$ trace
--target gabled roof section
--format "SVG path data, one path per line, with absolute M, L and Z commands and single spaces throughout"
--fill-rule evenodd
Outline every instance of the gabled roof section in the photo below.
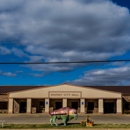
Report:
M 119 93 L 123 93 L 119 91 L 120 92 L 116 91 L 107 89 L 102 89 L 104 88 L 101 89 L 100 86 L 83 86 L 72 84 L 65 83 L 60 85 L 67 85 L 77 87 L 84 88 L 88 89 L 86 88 L 92 89 L 105 91 L 110 92 Z M 101 86 L 101 87 L 105 87 L 106 86 Z M 58 86 L 58 85 L 57 84 L 57 86 Z M 98 89 L 98 87 L 99 87 L 99 88 Z
M 130 94 L 130 86 L 84 86 L 87 87 L 94 88 L 104 90 L 116 92 L 119 92 L 123 94 Z
M 24 90 L 28 90 L 40 88 L 46 87 L 44 88 L 49 87 L 53 87 L 62 85 L 67 84 L 65 85 L 70 85 L 79 87 L 83 87 L 86 88 L 84 87 L 88 88 L 86 87 L 90 88 L 104 90 L 108 91 L 117 92 L 124 94 L 130 94 L 130 86 L 81 86 L 64 83 L 64 84 L 57 85 L 51 86 L 0 86 L 0 94 L 4 94 L 12 92 L 20 91 Z
M 25 90 L 35 89 L 44 87 L 46 86 L 0 86 L 0 94 L 6 94 L 6 93 L 18 91 Z

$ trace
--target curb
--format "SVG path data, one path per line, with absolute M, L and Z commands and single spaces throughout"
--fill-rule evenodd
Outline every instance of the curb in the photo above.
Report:
M 117 129 L 111 128 L 98 128 L 100 129 L 92 128 L 87 128 L 79 129 L 81 128 L 77 129 L 78 128 L 74 129 L 76 128 L 72 129 L 65 129 L 67 128 L 62 129 L 58 128 L 60 129 L 55 129 L 51 128 L 53 129 L 43 128 L 41 129 L 11 129 L 14 130 L 75 130 L 73 129 L 78 130 L 127 130 L 125 129 L 130 130 L 128 128 L 124 129 L 116 128 Z M 0 129 L 1 130 L 11 130 L 9 129 L 5 129 L 7 128 L 3 129 Z

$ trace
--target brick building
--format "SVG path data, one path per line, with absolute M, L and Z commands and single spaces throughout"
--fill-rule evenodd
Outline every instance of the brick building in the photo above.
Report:
M 65 106 L 71 107 L 77 109 L 79 113 L 98 113 L 102 114 L 109 113 L 113 113 L 117 114 L 128 113 L 130 112 L 130 87 L 128 86 L 79 86 L 67 84 L 60 84 L 62 85 L 50 86 L 1 86 L 0 89 L 0 113 L 10 113 L 8 114 L 16 113 L 31 113 L 29 114 L 38 113 L 49 113 L 47 112 L 63 107 L 67 107 Z

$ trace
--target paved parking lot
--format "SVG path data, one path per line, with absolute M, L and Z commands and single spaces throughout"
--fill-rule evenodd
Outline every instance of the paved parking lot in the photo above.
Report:
M 49 123 L 50 116 L 46 114 L 29 114 L 31 115 L 27 114 L 0 114 L 0 120 L 5 120 L 5 123 L 10 124 L 10 123 L 17 124 L 44 124 Z M 103 124 L 101 123 L 106 124 L 110 123 L 117 124 L 129 124 L 130 122 L 130 115 L 116 115 L 112 114 L 106 115 L 98 115 L 98 114 L 96 115 L 90 114 L 91 119 L 94 120 L 95 124 Z M 80 123 L 80 121 L 85 120 L 87 115 L 79 115 L 78 119 L 76 120 L 72 119 L 69 123 Z M 57 123 L 61 123 L 62 121 L 57 120 Z

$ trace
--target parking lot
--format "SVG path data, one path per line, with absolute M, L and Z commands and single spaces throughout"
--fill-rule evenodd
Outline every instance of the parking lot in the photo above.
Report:
M 11 123 L 16 124 L 44 124 L 49 123 L 50 117 L 49 115 L 45 114 L 29 114 L 31 115 L 27 114 L 0 114 L 0 120 L 5 120 L 5 123 L 8 124 L 13 124 Z M 95 124 L 111 124 L 109 123 L 116 124 L 129 124 L 130 122 L 130 115 L 120 115 L 112 114 L 98 115 L 98 114 L 96 115 L 90 114 L 90 117 L 93 121 L 94 119 Z M 78 119 L 76 120 L 72 119 L 69 123 L 80 123 L 80 121 L 85 120 L 87 115 L 79 115 Z M 61 120 L 57 120 L 57 123 L 61 123 L 62 122 Z

